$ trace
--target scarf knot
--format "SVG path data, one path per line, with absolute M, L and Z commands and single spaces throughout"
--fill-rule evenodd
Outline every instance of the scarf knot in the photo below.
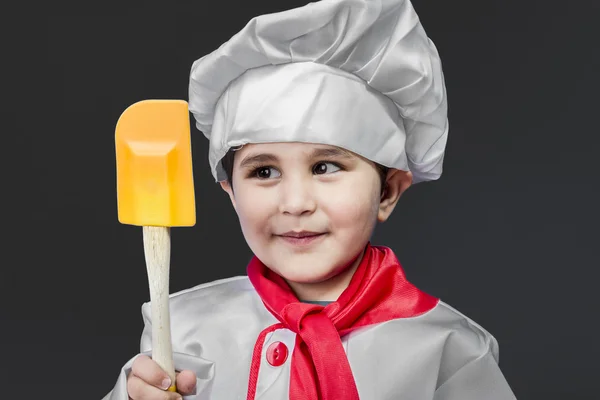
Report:
M 315 316 L 324 315 L 329 319 L 324 313 L 324 306 L 318 305 L 299 303 L 292 303 L 285 306 L 281 312 L 281 321 L 286 328 L 297 334 L 301 333 L 304 325 L 310 325 L 310 321 L 304 324 L 306 317 L 313 321 Z

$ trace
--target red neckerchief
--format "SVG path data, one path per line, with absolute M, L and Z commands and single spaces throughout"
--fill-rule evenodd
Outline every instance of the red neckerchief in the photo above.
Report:
M 263 344 L 267 334 L 277 329 L 287 328 L 297 334 L 292 358 L 289 396 L 290 400 L 358 400 L 359 396 L 349 363 L 340 338 L 354 329 L 395 319 L 412 317 L 430 311 L 439 300 L 423 292 L 407 281 L 402 267 L 391 249 L 367 244 L 364 255 L 347 288 L 336 301 L 324 307 L 319 305 L 300 303 L 284 279 L 269 269 L 254 256 L 247 268 L 248 277 L 267 308 L 280 322 L 263 330 L 256 341 L 251 365 L 247 400 L 254 400 Z

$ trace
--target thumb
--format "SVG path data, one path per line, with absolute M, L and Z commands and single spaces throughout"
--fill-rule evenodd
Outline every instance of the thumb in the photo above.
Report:
M 190 370 L 184 370 L 176 374 L 176 381 L 177 391 L 181 394 L 193 394 L 196 387 L 196 376 L 194 372 Z

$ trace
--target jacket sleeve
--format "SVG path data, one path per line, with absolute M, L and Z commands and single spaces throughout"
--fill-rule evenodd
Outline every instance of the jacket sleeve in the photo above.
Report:
M 435 390 L 434 400 L 517 400 L 501 371 L 491 349 L 485 353 L 462 367 L 440 386 Z
M 190 370 L 196 373 L 196 389 L 194 393 L 183 398 L 186 400 L 205 400 L 210 399 L 212 385 L 214 374 L 214 363 L 198 356 L 182 353 L 176 351 L 177 343 L 173 343 L 174 350 L 173 355 L 174 366 L 176 371 Z M 150 303 L 146 303 L 142 308 L 142 313 L 144 320 L 144 327 L 141 338 L 140 345 L 140 353 L 133 357 L 122 367 L 114 387 L 102 400 L 129 400 L 127 389 L 127 377 L 134 361 L 139 355 L 143 354 L 151 356 L 151 334 L 152 330 L 148 307 Z M 173 325 L 172 329 L 176 328 Z

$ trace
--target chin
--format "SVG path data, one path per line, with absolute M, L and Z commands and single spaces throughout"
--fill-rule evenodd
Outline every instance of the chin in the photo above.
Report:
M 304 284 L 314 284 L 324 282 L 342 272 L 343 272 L 343 269 L 337 268 L 332 268 L 332 264 L 323 264 L 314 262 L 310 263 L 305 262 L 291 263 L 288 261 L 284 264 L 286 268 L 274 269 L 274 271 L 287 280 L 292 282 Z
M 323 282 L 336 275 L 330 274 L 326 274 L 304 273 L 293 272 L 291 273 L 285 273 L 287 274 L 279 273 L 283 278 L 288 281 L 301 284 L 315 284 Z
M 330 243 L 322 243 L 318 245 L 301 252 L 294 251 L 289 248 L 278 243 L 269 243 L 266 245 L 250 247 L 254 252 L 265 264 L 270 269 L 288 281 L 303 284 L 317 284 L 328 280 L 343 272 L 353 262 L 353 257 L 349 257 L 350 252 L 341 250 L 344 246 L 337 246 Z

